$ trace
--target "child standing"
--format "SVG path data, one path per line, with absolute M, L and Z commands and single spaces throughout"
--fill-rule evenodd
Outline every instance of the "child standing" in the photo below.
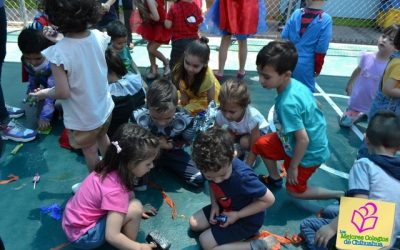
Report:
M 368 117 L 373 117 L 377 111 L 381 110 L 385 110 L 394 112 L 398 116 L 400 116 L 400 50 L 400 29 L 398 29 L 394 38 L 393 43 L 397 51 L 393 53 L 388 64 L 386 68 L 381 82 L 378 89 L 377 93 L 369 111 Z
M 192 142 L 194 134 L 193 128 L 193 119 L 185 112 L 177 109 L 178 99 L 177 88 L 169 81 L 164 79 L 154 81 L 150 86 L 147 93 L 147 108 L 145 108 L 134 111 L 132 120 L 140 126 L 149 130 L 160 139 L 161 153 L 156 163 L 156 166 L 162 166 L 167 168 L 185 181 L 185 182 L 194 187 L 199 187 L 203 185 L 204 179 L 192 160 L 189 154 L 184 150 L 184 146 L 188 145 Z
M 260 112 L 255 108 L 250 105 L 250 94 L 244 81 L 236 79 L 229 79 L 221 87 L 219 98 L 220 104 L 220 108 L 216 116 L 216 125 L 220 127 L 226 126 L 234 139 L 235 145 L 238 144 L 238 152 L 235 152 L 237 157 L 244 157 L 244 153 L 250 151 L 246 159 L 246 163 L 251 167 L 255 159 L 254 155 L 250 150 L 255 142 L 260 136 L 260 134 L 266 134 L 268 131 L 268 123 Z
M 199 26 L 203 20 L 201 9 L 191 0 L 178 0 L 169 9 L 167 17 L 165 21 L 165 28 L 171 29 L 171 33 L 172 47 L 170 57 L 170 69 L 174 70 L 175 65 L 177 64 L 185 50 L 188 44 L 195 40 L 199 39 L 198 30 L 199 32 Z
M 108 74 L 109 90 L 115 104 L 112 114 L 112 117 L 107 134 L 111 137 L 121 124 L 128 122 L 133 110 L 140 108 L 145 104 L 145 92 L 143 88 L 141 75 L 127 71 L 123 62 L 117 52 L 113 48 L 109 47 L 106 51 L 106 60 L 108 68 Z
M 394 37 L 398 29 L 398 25 L 392 25 L 384 30 L 382 35 L 378 38 L 378 52 L 370 53 L 362 53 L 359 65 L 353 72 L 346 86 L 346 92 L 350 97 L 347 110 L 339 120 L 339 125 L 345 127 L 350 127 L 368 113 L 369 109 L 378 89 L 379 84 L 389 60 L 391 54 L 396 51 L 393 43 Z
M 262 157 L 270 175 L 262 178 L 266 185 L 278 187 L 282 185 L 282 179 L 277 171 L 276 161 L 284 160 L 283 166 L 287 172 L 286 188 L 289 194 L 297 198 L 306 199 L 328 199 L 343 196 L 344 192 L 331 190 L 319 187 L 307 187 L 307 181 L 312 175 L 330 156 L 326 131 L 326 122 L 322 113 L 318 108 L 314 97 L 307 87 L 291 77 L 297 61 L 297 52 L 293 43 L 289 41 L 273 41 L 261 49 L 257 56 L 256 63 L 260 81 L 263 88 L 276 89 L 278 94 L 275 100 L 275 110 L 274 121 L 277 131 L 260 137 L 252 148 L 253 153 Z
M 298 9 L 293 12 L 290 19 L 286 24 L 281 35 L 282 39 L 287 39 L 291 41 L 295 44 L 299 55 L 297 64 L 292 74 L 295 79 L 304 84 L 313 92 L 315 92 L 315 81 L 314 77 L 318 76 L 321 72 L 325 56 L 329 47 L 329 43 L 332 37 L 332 20 L 331 16 L 324 12 L 322 8 L 325 0 L 306 0 L 306 8 Z
M 108 147 L 104 158 L 96 166 L 95 170 L 86 177 L 78 191 L 67 203 L 63 214 L 62 227 L 72 245 L 79 249 L 92 249 L 103 245 L 106 241 L 114 247 L 120 249 L 153 249 L 155 245 L 135 242 L 138 233 L 141 217 L 144 212 L 142 204 L 137 199 L 132 199 L 133 183 L 134 178 L 143 176 L 153 168 L 153 161 L 159 152 L 158 139 L 144 129 L 132 124 L 124 124 L 116 133 L 114 139 Z M 156 214 L 155 209 L 151 209 L 151 213 Z
M 41 99 L 47 98 L 60 99 L 63 110 L 64 125 L 68 130 L 69 142 L 73 148 L 81 148 L 85 157 L 89 170 L 92 171 L 99 160 L 98 148 L 103 156 L 109 144 L 109 138 L 106 134 L 114 105 L 108 89 L 107 72 L 107 65 L 105 59 L 105 51 L 110 39 L 107 35 L 97 30 L 88 30 L 88 26 L 97 22 L 100 16 L 100 4 L 95 0 L 44 0 L 45 13 L 49 15 L 49 21 L 58 27 L 58 32 L 64 33 L 64 38 L 43 52 L 46 57 L 51 63 L 52 72 L 55 79 L 55 87 L 43 89 L 31 94 Z
M 243 241 L 256 234 L 263 224 L 265 216 L 265 209 L 269 207 L 274 203 L 275 199 L 274 195 L 259 181 L 254 171 L 241 161 L 233 157 L 234 153 L 233 140 L 229 133 L 225 129 L 213 128 L 197 135 L 193 145 L 193 159 L 205 177 L 209 182 L 211 204 L 201 209 L 191 216 L 189 220 L 191 230 L 201 233 L 199 237 L 200 244 L 203 249 L 216 249 L 220 247 L 224 249 L 270 249 L 268 248 L 254 248 L 254 244 L 261 241 L 253 241 L 249 242 Z M 216 216 L 226 216 L 225 222 L 217 222 Z
M 135 74 L 140 74 L 139 70 L 137 66 L 134 62 L 131 56 L 131 54 L 129 48 L 127 44 L 128 36 L 128 31 L 125 26 L 121 21 L 115 20 L 117 21 L 113 21 L 108 24 L 106 30 L 107 30 L 107 34 L 111 37 L 111 47 L 118 52 L 128 72 L 131 72 Z
M 42 55 L 41 51 L 45 49 L 48 45 L 48 40 L 43 36 L 41 31 L 31 28 L 24 28 L 18 37 L 18 46 L 22 53 L 22 57 L 21 60 L 24 67 L 28 74 L 29 85 L 28 83 L 27 95 L 41 87 L 47 88 L 51 88 L 55 86 L 54 78 L 50 68 L 50 62 Z M 46 130 L 50 128 L 55 108 L 54 109 L 55 99 L 48 97 L 39 104 L 40 112 L 38 122 L 38 130 Z
M 172 80 L 178 87 L 180 94 L 180 104 L 193 115 L 195 115 L 201 111 L 206 110 L 209 103 L 213 100 L 217 102 L 220 89 L 220 84 L 213 74 L 212 70 L 208 65 L 210 54 L 210 49 L 208 45 L 208 40 L 205 36 L 197 40 L 193 41 L 187 46 L 183 55 L 174 69 L 172 75 Z
M 164 7 L 164 0 L 136 0 L 135 4 L 138 9 L 143 22 L 137 29 L 137 33 L 142 35 L 143 38 L 148 41 L 147 47 L 150 63 L 150 71 L 146 77 L 149 81 L 155 79 L 158 75 L 158 71 L 156 62 L 156 58 L 162 61 L 164 65 L 164 77 L 170 74 L 169 60 L 157 49 L 163 44 L 168 44 L 171 38 L 170 31 L 164 27 L 164 22 L 166 15 Z
M 205 18 L 205 20 L 201 27 L 201 32 L 222 36 L 219 50 L 218 63 L 218 69 L 215 74 L 219 81 L 222 81 L 224 77 L 224 70 L 229 47 L 232 43 L 232 36 L 235 36 L 238 42 L 239 51 L 238 55 L 239 63 L 239 67 L 236 76 L 239 80 L 245 77 L 245 66 L 247 58 L 247 38 L 252 35 L 262 33 L 267 31 L 266 16 L 267 11 L 264 0 L 237 0 L 233 1 L 229 0 L 215 0 L 212 5 Z
M 349 173 L 349 189 L 346 194 L 353 197 L 385 201 L 396 203 L 396 207 L 400 206 L 400 197 L 397 192 L 400 188 L 400 170 L 399 172 L 400 158 L 396 153 L 400 147 L 400 118 L 395 113 L 384 111 L 380 111 L 372 118 L 367 127 L 365 140 L 368 146 L 369 156 L 355 161 Z M 338 209 L 332 219 L 307 218 L 301 222 L 301 230 L 310 249 L 326 249 L 328 242 L 336 235 L 338 224 Z M 387 249 L 391 249 L 396 240 L 396 236 L 400 235 L 400 209 L 396 209 L 393 234 L 392 241 Z

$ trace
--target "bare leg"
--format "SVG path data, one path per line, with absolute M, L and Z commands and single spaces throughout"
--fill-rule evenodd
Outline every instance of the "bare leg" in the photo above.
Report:
M 238 40 L 239 50 L 239 73 L 244 74 L 245 72 L 245 65 L 246 63 L 248 50 L 247 45 L 247 39 L 243 40 Z
M 219 50 L 218 63 L 218 70 L 217 74 L 221 76 L 224 74 L 224 69 L 227 57 L 228 50 L 231 42 L 231 35 L 226 35 L 221 38 L 221 42 Z
M 94 144 L 94 145 L 84 148 L 82 148 L 82 151 L 84 155 L 89 172 L 93 171 L 95 167 L 95 166 L 99 160 L 98 152 L 98 148 L 97 144 Z
M 156 59 L 154 55 L 153 55 L 151 51 L 152 47 L 152 42 L 149 42 L 147 46 L 148 53 L 150 62 L 150 69 L 151 67 L 150 73 L 154 75 L 158 74 L 157 73 L 157 70 Z
M 128 208 L 128 212 L 125 218 L 124 219 L 124 225 L 122 229 L 122 233 L 124 234 L 130 239 L 134 241 L 136 240 L 137 234 L 138 233 L 140 224 L 141 218 L 143 211 L 143 207 L 139 200 L 136 200 L 136 199 L 131 201 Z
M 277 180 L 281 178 L 279 173 L 278 170 L 276 161 L 263 158 L 262 158 L 272 179 Z
M 199 232 L 203 231 L 208 228 L 210 227 L 210 225 L 207 218 L 202 210 L 198 210 L 196 213 L 191 216 L 189 220 L 190 228 L 192 231 Z
M 295 193 L 288 190 L 288 193 L 292 196 L 299 199 L 335 199 L 344 196 L 344 191 L 336 190 L 330 190 L 325 188 L 319 187 L 308 187 L 306 191 L 302 193 Z
M 155 58 L 156 58 L 163 62 L 164 66 L 168 66 L 169 65 L 169 61 L 158 49 L 161 45 L 161 44 L 154 42 L 150 42 L 148 45 L 148 49 L 149 53 L 153 56 L 154 60 L 154 66 L 155 64 Z

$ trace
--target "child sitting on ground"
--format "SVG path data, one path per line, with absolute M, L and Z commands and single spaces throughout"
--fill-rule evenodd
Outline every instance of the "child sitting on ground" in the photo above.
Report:
M 200 112 L 207 109 L 209 103 L 213 100 L 217 102 L 220 89 L 220 83 L 215 77 L 211 69 L 208 65 L 210 54 L 210 49 L 208 45 L 208 38 L 202 37 L 198 40 L 192 41 L 186 48 L 184 54 L 180 59 L 177 65 L 173 68 L 172 79 L 174 83 L 178 87 L 180 94 L 180 104 L 193 115 L 195 115 Z
M 133 110 L 140 108 L 145 104 L 145 92 L 143 88 L 141 75 L 127 71 L 122 60 L 119 56 L 117 51 L 115 51 L 112 47 L 108 47 L 106 51 L 106 59 L 108 70 L 108 74 L 109 90 L 115 105 L 112 114 L 111 122 L 107 132 L 110 138 L 121 124 L 128 122 Z
M 90 249 L 99 247 L 106 242 L 118 249 L 150 249 L 155 248 L 155 244 L 137 243 L 136 239 L 139 229 L 140 221 L 142 216 L 148 217 L 148 213 L 155 215 L 156 211 L 153 207 L 148 211 L 144 211 L 143 207 L 139 200 L 132 199 L 133 183 L 134 178 L 143 176 L 153 168 L 153 162 L 159 152 L 158 139 L 149 132 L 139 126 L 127 123 L 120 127 L 107 149 L 105 156 L 96 166 L 95 170 L 86 177 L 76 194 L 67 202 L 63 215 L 62 224 L 63 229 L 72 245 L 79 249 Z
M 185 112 L 177 109 L 178 101 L 178 96 L 176 87 L 170 81 L 165 79 L 161 79 L 153 82 L 150 86 L 147 93 L 147 108 L 145 108 L 134 111 L 132 120 L 140 126 L 149 130 L 160 139 L 161 153 L 155 164 L 158 166 L 166 167 L 177 175 L 190 185 L 194 187 L 200 187 L 204 184 L 204 179 L 192 160 L 190 155 L 184 150 L 184 146 L 191 143 L 194 135 L 193 126 L 193 118 Z
M 310 0 L 306 1 L 306 6 L 307 7 L 295 10 L 286 24 L 282 32 L 281 37 L 283 39 L 287 39 L 294 43 L 298 51 L 299 56 L 297 64 L 292 74 L 293 78 L 304 84 L 313 92 L 315 92 L 315 81 L 314 77 L 318 76 L 321 72 L 325 56 L 329 47 L 329 43 L 332 37 L 332 19 L 330 15 L 323 11 L 322 7 L 325 0 Z
M 111 22 L 107 25 L 107 33 L 111 38 L 111 43 L 110 41 L 111 47 L 112 47 L 118 52 L 124 64 L 127 71 L 136 74 L 140 74 L 139 70 L 137 66 L 133 60 L 131 56 L 129 48 L 127 44 L 128 35 L 128 31 L 125 26 L 121 21 L 116 20 Z
M 382 35 L 378 39 L 378 52 L 362 53 L 358 67 L 353 72 L 346 86 L 346 92 L 350 97 L 348 104 L 349 105 L 346 111 L 339 120 L 339 125 L 343 127 L 350 127 L 355 123 L 361 120 L 365 116 L 366 116 L 378 89 L 379 84 L 389 60 L 391 54 L 396 51 L 393 43 L 394 37 L 398 29 L 398 25 L 392 25 L 384 30 Z
M 250 167 L 254 163 L 255 157 L 253 153 L 250 150 L 257 139 L 259 138 L 260 134 L 266 134 L 268 131 L 268 123 L 260 112 L 255 108 L 250 105 L 250 94 L 248 90 L 247 85 L 244 81 L 236 79 L 229 79 L 221 87 L 219 98 L 220 104 L 220 108 L 216 116 L 216 125 L 220 127 L 226 126 L 233 137 L 235 142 L 235 153 L 237 157 L 244 158 L 246 152 L 250 152 L 246 158 L 246 162 Z
M 264 222 L 265 214 L 265 209 L 269 207 L 274 203 L 275 199 L 274 195 L 259 181 L 254 171 L 241 161 L 234 157 L 233 139 L 229 132 L 223 129 L 214 127 L 210 130 L 198 134 L 193 144 L 193 159 L 205 177 L 210 183 L 210 194 L 211 204 L 201 209 L 191 216 L 189 220 L 191 230 L 201 233 L 199 237 L 200 244 L 203 249 L 216 249 L 220 247 L 224 249 L 266 249 L 266 243 L 262 240 L 248 241 L 244 241 L 257 234 Z M 216 216 L 226 216 L 224 221 L 217 222 Z M 260 243 L 264 243 L 262 248 L 258 247 Z
M 400 189 L 400 157 L 395 154 L 400 148 L 400 117 L 391 112 L 383 111 L 379 111 L 371 120 L 368 125 L 365 138 L 368 148 L 369 154 L 367 158 L 358 159 L 353 165 L 349 173 L 349 190 L 346 195 L 361 198 L 379 200 L 396 203 L 397 207 L 395 217 L 393 235 L 392 241 L 388 249 L 392 247 L 396 240 L 396 236 L 400 235 L 400 205 L 400 197 L 398 193 Z M 300 228 L 309 249 L 316 249 L 320 250 L 327 249 L 328 242 L 336 235 L 338 224 L 338 208 L 336 212 L 331 214 L 329 218 L 308 218 L 302 221 Z
M 253 146 L 252 150 L 254 154 L 262 157 L 267 168 L 270 176 L 260 176 L 267 186 L 280 187 L 283 183 L 277 168 L 277 160 L 284 160 L 283 166 L 287 172 L 286 188 L 289 194 L 297 198 L 306 199 L 325 199 L 338 198 L 344 195 L 343 191 L 330 190 L 319 187 L 307 187 L 307 181 L 312 175 L 330 156 L 326 131 L 326 122 L 322 112 L 318 109 L 315 98 L 306 86 L 291 77 L 297 62 L 297 52 L 293 42 L 287 41 L 272 41 L 261 49 L 257 56 L 256 63 L 260 82 L 263 88 L 276 89 L 274 124 L 278 131 L 260 137 Z
M 47 39 L 43 36 L 41 31 L 30 28 L 23 29 L 18 37 L 18 46 L 22 53 L 21 61 L 28 75 L 29 84 L 28 85 L 27 94 L 34 92 L 41 87 L 46 88 L 51 88 L 55 86 L 55 81 L 50 68 L 50 62 L 42 55 L 41 51 L 45 49 L 49 44 Z M 47 130 L 51 127 L 50 123 L 52 120 L 55 108 L 55 99 L 48 97 L 38 103 L 39 113 L 40 111 L 38 122 L 38 130 L 42 131 Z M 29 96 L 27 99 L 30 100 Z

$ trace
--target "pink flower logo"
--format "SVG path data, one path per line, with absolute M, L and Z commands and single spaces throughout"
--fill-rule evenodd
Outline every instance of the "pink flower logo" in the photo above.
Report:
M 359 233 L 361 233 L 367 230 L 370 230 L 375 228 L 378 218 L 377 216 L 373 216 L 377 213 L 377 208 L 376 204 L 372 202 L 368 202 L 357 210 L 354 210 L 352 216 L 351 223 L 355 226 Z

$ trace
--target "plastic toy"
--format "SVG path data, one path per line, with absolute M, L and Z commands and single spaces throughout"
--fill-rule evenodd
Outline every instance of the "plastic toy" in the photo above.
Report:
M 33 180 L 33 189 L 37 188 L 36 187 L 36 185 L 40 180 L 40 175 L 37 173 L 36 172 L 35 177 L 34 175 L 32 182 Z
M 219 224 L 223 224 L 227 221 L 228 217 L 225 215 L 221 215 L 223 214 L 219 215 L 214 218 Z
M 170 248 L 171 246 L 171 242 L 170 242 L 158 231 L 152 231 L 146 236 L 146 240 L 148 243 L 152 243 L 156 244 L 157 248 L 154 249 L 158 250 L 166 250 Z

